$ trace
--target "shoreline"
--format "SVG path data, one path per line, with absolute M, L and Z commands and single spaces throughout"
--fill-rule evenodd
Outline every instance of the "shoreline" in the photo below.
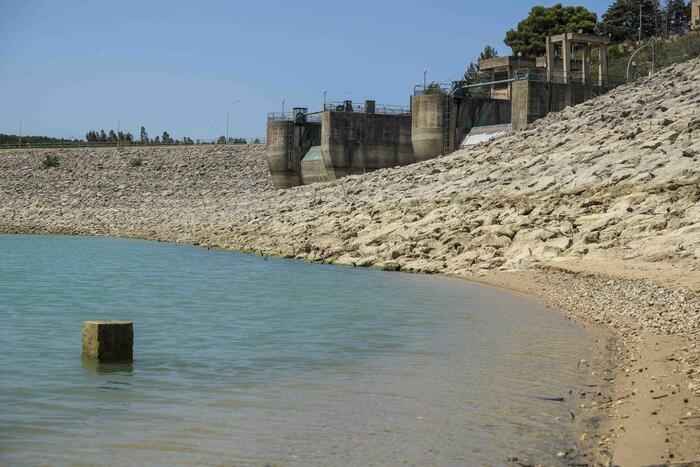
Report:
M 568 395 L 569 403 L 577 405 L 572 413 L 572 432 L 576 434 L 571 450 L 559 453 L 562 460 L 572 465 L 694 465 L 700 461 L 700 438 L 691 431 L 700 428 L 700 379 L 694 368 L 700 365 L 700 346 L 678 336 L 661 336 L 642 329 L 629 319 L 594 319 L 584 309 L 570 306 L 579 298 L 570 294 L 573 289 L 585 294 L 608 295 L 615 292 L 602 287 L 596 291 L 588 285 L 574 284 L 582 278 L 606 282 L 610 288 L 620 287 L 616 281 L 629 279 L 584 271 L 586 267 L 579 262 L 569 264 L 565 267 L 548 265 L 537 269 L 513 271 L 468 276 L 433 274 L 442 278 L 478 283 L 533 300 L 573 321 L 590 336 L 594 359 L 579 362 L 583 371 L 588 371 L 599 383 L 588 392 Z M 229 252 L 258 255 L 256 251 L 241 251 L 229 247 L 149 238 L 108 235 L 117 238 L 162 242 L 206 248 L 214 248 Z M 91 234 L 12 231 L 0 227 L 0 234 L 31 235 L 108 236 Z M 512 458 L 509 462 L 514 465 L 525 465 L 522 459 Z M 566 282 L 565 292 L 568 296 L 562 301 L 562 279 Z M 281 255 L 267 254 L 282 259 L 291 259 Z M 350 264 L 334 263 L 346 267 Z
M 615 340 L 602 344 L 611 354 L 599 368 L 588 367 L 606 378 L 610 387 L 579 397 L 580 419 L 590 419 L 600 426 L 583 438 L 602 464 L 650 465 L 700 462 L 700 224 L 700 59 L 693 59 L 561 112 L 552 113 L 521 130 L 436 159 L 317 184 L 274 191 L 263 145 L 156 148 L 131 147 L 113 151 L 79 150 L 4 151 L 0 158 L 0 232 L 117 236 L 197 245 L 294 259 L 474 279 L 519 291 L 565 312 L 570 318 L 609 330 Z M 59 165 L 43 171 L 41 161 L 47 154 L 58 155 Z

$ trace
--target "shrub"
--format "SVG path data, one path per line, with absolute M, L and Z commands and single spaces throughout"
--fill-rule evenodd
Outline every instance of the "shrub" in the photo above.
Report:
M 129 166 L 134 167 L 138 167 L 142 165 L 144 163 L 143 162 L 142 158 L 137 156 L 138 157 L 133 157 L 129 159 Z
M 55 155 L 47 154 L 43 160 L 42 161 L 42 168 L 47 169 L 53 167 L 57 167 L 59 164 L 59 159 L 57 155 Z

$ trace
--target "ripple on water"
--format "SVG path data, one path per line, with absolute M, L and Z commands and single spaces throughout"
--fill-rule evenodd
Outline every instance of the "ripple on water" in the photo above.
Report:
M 0 463 L 69 464 L 91 461 L 129 463 L 134 462 L 336 464 L 428 464 L 501 463 L 511 454 L 544 462 L 556 462 L 552 454 L 569 445 L 568 405 L 536 398 L 565 396 L 583 385 L 575 364 L 590 351 L 586 334 L 562 317 L 528 300 L 483 286 L 441 278 L 299 263 L 197 248 L 121 239 L 0 235 L 0 367 Z M 135 321 L 135 360 L 133 365 L 95 365 L 80 358 L 81 321 L 110 318 Z

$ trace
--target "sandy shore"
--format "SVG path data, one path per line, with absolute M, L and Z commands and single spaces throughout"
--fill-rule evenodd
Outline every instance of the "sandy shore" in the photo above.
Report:
M 700 463 L 700 205 L 700 60 L 694 60 L 537 122 L 528 129 L 473 148 L 419 164 L 280 192 L 272 191 L 262 146 L 196 147 L 107 150 L 56 150 L 60 166 L 43 170 L 40 163 L 47 151 L 0 151 L 0 232 L 123 236 L 194 244 L 267 254 L 303 260 L 447 275 L 490 283 L 533 296 L 587 327 L 600 345 L 600 361 L 580 363 L 601 377 L 601 384 L 585 394 L 571 395 L 579 400 L 580 448 L 562 454 L 562 462 L 632 465 Z M 142 158 L 142 165 L 129 164 L 134 157 Z

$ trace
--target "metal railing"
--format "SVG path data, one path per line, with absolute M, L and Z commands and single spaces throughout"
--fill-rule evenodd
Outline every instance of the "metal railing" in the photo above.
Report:
M 565 83 L 580 84 L 584 84 L 584 75 L 582 70 L 577 70 L 571 71 L 566 74 L 562 71 L 553 71 L 550 78 L 546 69 L 538 68 L 531 68 L 529 69 L 517 69 L 515 75 L 515 81 L 524 80 L 542 82 Z M 626 79 L 621 76 L 608 74 L 604 81 L 607 87 L 614 87 L 626 83 Z M 593 69 L 588 76 L 590 84 L 594 85 L 598 85 L 599 81 L 599 74 Z
M 292 121 L 294 118 L 294 114 L 290 111 L 286 111 L 288 112 L 274 112 L 268 113 L 267 118 L 268 121 Z
M 326 103 L 325 108 L 326 111 L 348 112 L 361 113 L 367 113 L 367 109 L 365 103 L 357 104 L 350 101 L 346 101 L 342 102 L 332 102 Z M 374 114 L 394 115 L 407 115 L 411 113 L 410 106 L 390 105 L 378 104 L 374 103 Z
M 413 95 L 418 96 L 426 94 L 443 94 L 448 95 L 454 88 L 454 83 L 457 83 L 459 81 L 454 81 L 450 82 L 436 82 L 425 84 L 418 84 L 414 86 Z
M 284 112 L 278 112 L 268 113 L 267 118 L 268 121 L 295 121 L 297 116 L 291 111 Z M 310 112 L 308 113 L 304 113 L 306 122 L 320 122 L 322 118 L 322 114 L 319 112 Z

